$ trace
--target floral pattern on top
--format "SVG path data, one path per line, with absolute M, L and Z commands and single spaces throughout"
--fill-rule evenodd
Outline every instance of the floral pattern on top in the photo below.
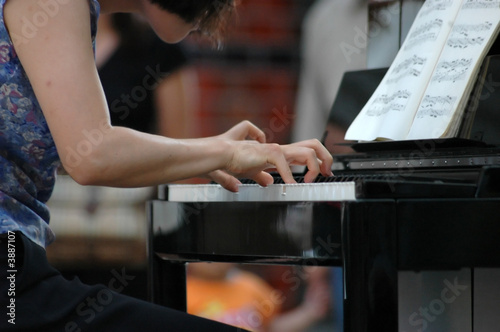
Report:
M 51 195 L 56 178 L 56 170 L 60 165 L 60 161 L 55 144 L 40 106 L 25 72 L 18 58 L 12 41 L 4 22 L 3 11 L 6 0 L 0 0 L 0 235 L 12 231 L 20 231 L 37 244 L 44 247 L 54 240 L 54 235 L 49 226 L 50 215 L 46 203 Z M 100 8 L 97 0 L 89 0 L 91 15 L 92 38 L 94 39 L 97 29 L 97 20 Z M 44 10 L 44 6 L 40 6 L 40 11 Z

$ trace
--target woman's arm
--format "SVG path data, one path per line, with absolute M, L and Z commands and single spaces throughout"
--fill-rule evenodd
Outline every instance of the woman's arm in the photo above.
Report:
M 228 174 L 253 178 L 263 185 L 270 183 L 269 175 L 262 170 L 274 166 L 287 182 L 294 182 L 287 163 L 294 162 L 308 165 L 311 178 L 321 172 L 330 175 L 331 156 L 314 140 L 301 145 L 279 146 L 272 144 L 264 144 L 264 134 L 254 126 L 247 122 L 242 123 L 226 134 L 212 138 L 191 140 L 176 140 L 154 135 L 146 134 L 125 128 L 111 126 L 106 103 L 95 65 L 90 35 L 90 18 L 87 0 L 73 0 L 59 6 L 59 12 L 48 19 L 47 24 L 37 30 L 32 38 L 16 38 L 16 51 L 27 73 L 46 118 L 64 167 L 77 182 L 88 185 L 103 185 L 123 187 L 146 186 L 207 174 L 215 170 L 223 170 L 228 173 L 216 172 L 214 178 L 221 181 L 227 189 L 236 190 L 238 181 Z M 39 11 L 38 0 L 9 0 L 4 9 L 6 21 L 11 36 L 23 36 L 23 24 Z M 255 142 L 246 141 L 248 137 Z

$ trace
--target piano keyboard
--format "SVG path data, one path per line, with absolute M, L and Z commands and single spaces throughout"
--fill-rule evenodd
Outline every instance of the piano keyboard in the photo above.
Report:
M 183 184 L 163 185 L 158 188 L 158 199 L 176 202 L 254 202 L 277 201 L 287 202 L 298 201 L 310 201 L 314 202 L 329 201 L 352 201 L 364 198 L 406 198 L 427 197 L 432 194 L 436 197 L 472 197 L 476 194 L 477 186 L 475 182 L 465 182 L 454 179 L 435 178 L 413 174 L 406 176 L 399 174 L 388 173 L 384 174 L 358 174 L 354 176 L 342 176 L 324 177 L 320 176 L 312 183 L 304 183 L 303 176 L 295 177 L 297 183 L 287 184 L 279 177 L 275 177 L 275 183 L 264 188 L 250 180 L 243 180 L 237 193 L 230 192 L 217 184 Z
M 281 201 L 285 202 L 296 201 L 347 201 L 356 200 L 355 187 L 355 181 L 350 181 L 346 182 L 307 183 L 285 184 L 274 184 L 264 187 L 254 184 L 242 184 L 239 188 L 239 192 L 235 193 L 229 191 L 217 184 L 201 184 L 192 185 L 186 184 L 168 185 L 164 199 L 174 202 L 228 202 L 239 201 L 248 202 Z

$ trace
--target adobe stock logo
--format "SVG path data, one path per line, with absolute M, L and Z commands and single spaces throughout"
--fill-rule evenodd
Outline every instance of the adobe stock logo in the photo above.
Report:
M 452 284 L 448 279 L 443 280 L 444 287 L 441 291 L 440 296 L 430 301 L 426 307 L 421 307 L 410 315 L 409 320 L 410 326 L 416 327 L 418 332 L 422 332 L 426 330 L 432 322 L 436 321 L 438 316 L 442 315 L 451 304 L 456 301 L 459 296 L 470 287 L 467 285 L 462 285 L 458 283 L 458 278 L 455 278 Z

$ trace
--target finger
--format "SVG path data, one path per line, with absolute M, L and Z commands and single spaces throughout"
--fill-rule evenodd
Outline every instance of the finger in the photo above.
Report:
M 270 152 L 268 159 L 268 163 L 275 166 L 276 169 L 285 183 L 296 183 L 286 157 L 284 153 L 284 147 L 277 145 L 270 144 L 269 147 L 275 149 Z
M 234 192 L 238 192 L 239 188 L 239 186 L 241 183 L 238 179 L 231 175 L 227 173 L 220 170 L 215 170 L 217 171 L 210 172 L 209 175 L 212 180 L 219 184 L 224 188 L 230 191 Z
M 266 138 L 264 132 L 252 123 L 246 120 L 239 123 L 226 132 L 225 136 L 230 138 L 234 140 L 243 140 L 247 139 L 254 140 L 260 143 L 266 143 Z
M 249 121 L 245 121 L 243 122 L 246 127 L 247 134 L 245 138 L 250 139 L 257 141 L 261 143 L 265 143 L 266 141 L 266 137 L 264 132 L 252 123 Z
M 306 165 L 308 170 L 304 177 L 304 182 L 308 183 L 312 182 L 320 173 L 321 161 L 317 157 L 314 149 L 309 148 L 305 147 L 299 147 L 295 146 L 291 147 L 289 146 L 286 153 L 286 157 L 290 164 L 301 165 Z
M 315 151 L 317 157 L 320 161 L 319 166 L 320 164 L 320 171 L 322 175 L 329 176 L 333 175 L 331 169 L 333 162 L 333 158 L 330 152 L 317 140 L 313 139 L 314 140 L 310 140 L 299 142 L 299 145 L 311 148 Z
M 252 177 L 252 181 L 253 180 L 259 184 L 261 186 L 265 187 L 269 185 L 274 183 L 274 179 L 271 174 L 268 173 L 264 171 L 257 173 L 256 175 Z
M 312 160 L 308 159 L 307 166 L 308 170 L 304 176 L 304 182 L 309 183 L 313 182 L 320 173 L 320 165 L 317 159 L 316 160 Z
M 330 152 L 316 139 L 307 140 L 291 144 L 293 146 L 298 146 L 307 147 L 314 150 L 318 159 L 320 160 L 320 172 L 325 176 L 332 176 L 333 174 L 331 170 L 333 162 L 333 158 Z

